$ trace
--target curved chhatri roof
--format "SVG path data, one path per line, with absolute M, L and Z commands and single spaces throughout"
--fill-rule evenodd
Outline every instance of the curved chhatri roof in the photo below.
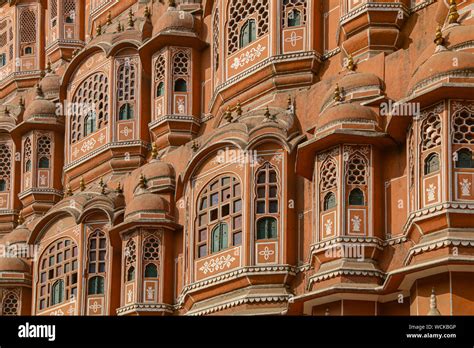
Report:
M 27 107 L 24 114 L 23 119 L 25 121 L 35 117 L 56 117 L 56 105 L 51 101 L 44 98 L 43 92 L 39 84 L 36 89 L 36 97 Z
M 170 205 L 168 201 L 159 195 L 147 192 L 137 194 L 127 206 L 125 212 L 125 218 L 126 218 L 133 214 L 138 213 L 148 213 L 169 214 L 171 210 L 170 209 Z
M 318 132 L 329 126 L 333 124 L 341 123 L 349 121 L 353 121 L 365 123 L 371 123 L 378 127 L 379 121 L 378 115 L 370 108 L 356 103 L 339 103 L 325 110 L 318 118 L 316 124 L 316 132 Z
M 179 11 L 176 7 L 170 6 L 167 11 L 153 23 L 153 34 L 169 32 L 170 31 L 175 31 L 194 32 L 196 29 L 196 20 L 192 14 L 186 11 Z
M 30 271 L 30 266 L 24 261 L 19 258 L 2 257 L 1 259 L 0 257 L 0 272 L 14 272 L 29 273 Z

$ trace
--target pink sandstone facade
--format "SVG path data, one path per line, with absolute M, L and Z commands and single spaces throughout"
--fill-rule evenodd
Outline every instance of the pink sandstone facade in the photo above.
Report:
M 4 0 L 0 2 L 0 257 L 0 315 L 369 315 L 474 315 L 474 22 L 473 0 L 204 0 L 200 1 L 66 0 Z

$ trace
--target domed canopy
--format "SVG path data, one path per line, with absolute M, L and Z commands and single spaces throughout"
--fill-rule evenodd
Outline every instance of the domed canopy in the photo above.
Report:
M 446 37 L 447 43 L 449 48 L 456 47 L 464 43 L 470 42 L 474 40 L 474 25 L 460 25 L 456 24 L 448 27 L 444 32 Z
M 369 91 L 373 90 L 374 94 L 378 95 L 383 88 L 383 81 L 379 77 L 374 74 L 366 72 L 359 72 L 349 71 L 336 82 L 340 89 L 344 92 L 346 99 L 356 99 L 372 97 Z M 321 112 L 329 105 L 334 95 L 333 88 L 325 94 L 324 101 Z
M 3 244 L 7 244 L 26 243 L 28 239 L 30 234 L 30 230 L 25 226 L 23 225 L 19 225 L 18 227 L 14 229 L 14 230 L 3 237 L 2 242 Z
M 435 53 L 416 69 L 409 84 L 408 93 L 410 95 L 424 84 L 437 77 L 441 78 L 457 71 L 463 71 L 470 70 L 474 72 L 474 54 L 460 51 L 441 50 Z M 457 62 L 457 64 L 452 64 L 452 62 Z
M 171 5 L 170 5 L 165 13 L 154 23 L 153 28 L 153 33 L 161 33 L 173 31 L 193 32 L 195 31 L 196 21 L 194 17 L 190 12 L 177 10 L 177 8 Z
M 330 125 L 335 124 L 353 121 L 360 123 L 369 123 L 373 125 L 378 126 L 379 122 L 377 114 L 369 107 L 363 106 L 357 103 L 340 103 L 333 106 L 327 109 L 321 114 L 317 120 L 316 127 L 316 132 Z
M 44 98 L 43 92 L 39 84 L 36 89 L 36 98 L 27 107 L 24 114 L 24 122 L 31 118 L 38 117 L 56 117 L 56 105 L 51 101 Z
M 61 81 L 61 80 L 60 76 L 59 76 L 53 72 L 48 72 L 42 80 L 41 79 L 40 85 L 45 97 L 48 98 L 55 97 L 59 96 Z
M 28 264 L 24 261 L 18 258 L 5 257 L 1 257 L 3 258 L 0 258 L 0 272 L 19 272 L 28 273 L 30 272 L 30 268 Z
M 143 166 L 139 171 L 138 176 L 144 175 L 143 176 L 148 179 L 159 178 L 170 178 L 175 179 L 175 171 L 172 165 L 159 160 L 152 160 L 151 162 Z
M 170 214 L 170 206 L 169 202 L 157 194 L 150 193 L 146 191 L 145 192 L 137 194 L 130 203 L 126 206 L 125 215 L 126 218 L 133 214 L 142 213 Z

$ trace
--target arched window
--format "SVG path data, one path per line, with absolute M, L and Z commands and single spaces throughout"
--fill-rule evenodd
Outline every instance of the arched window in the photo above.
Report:
M 442 128 L 441 127 L 441 120 L 438 114 L 431 114 L 424 120 L 421 127 L 422 151 L 425 151 L 441 145 L 442 134 L 441 133 Z
M 222 248 L 226 248 L 231 244 L 234 246 L 241 245 L 242 241 L 242 210 L 241 185 L 237 178 L 229 176 L 223 176 L 213 180 L 204 188 L 197 201 L 196 228 L 196 255 L 200 258 L 207 256 L 209 252 L 212 253 Z M 227 243 L 229 238 L 232 243 Z
M 122 105 L 119 112 L 119 120 L 128 120 L 133 119 L 134 115 L 133 108 L 129 103 L 125 103 L 127 104 Z
M 274 218 L 263 218 L 257 221 L 257 238 L 258 240 L 269 239 L 276 239 L 277 237 L 277 220 Z
M 474 168 L 474 162 L 472 156 L 472 152 L 468 149 L 464 148 L 458 151 L 457 150 L 457 155 L 456 168 Z
M 25 46 L 24 53 L 25 55 L 29 55 L 33 53 L 33 50 L 31 46 L 27 46 L 26 48 Z
M 240 43 L 239 48 L 243 48 L 250 44 L 251 43 L 256 40 L 257 33 L 256 32 L 257 28 L 256 27 L 256 22 L 254 19 L 250 19 L 242 26 L 240 34 Z
M 151 263 L 146 265 L 144 275 L 145 273 L 145 278 L 157 278 L 158 276 L 158 270 L 156 265 Z
M 364 200 L 364 194 L 361 189 L 357 188 L 356 188 L 352 190 L 349 195 L 349 205 L 358 206 L 363 206 L 365 205 Z
M 46 157 L 41 157 L 39 161 L 39 168 L 42 169 L 49 169 L 50 165 L 49 159 Z
M 43 310 L 47 308 L 71 299 L 77 297 L 78 275 L 78 249 L 75 243 L 69 239 L 62 239 L 52 243 L 46 248 L 44 253 L 39 261 L 39 278 L 37 294 L 38 294 L 38 309 Z
M 324 199 L 324 211 L 327 211 L 336 207 L 336 197 L 334 193 L 332 192 L 331 192 L 327 194 Z
M 305 25 L 307 17 L 307 6 L 308 8 L 307 0 L 282 0 L 281 4 L 282 4 L 281 12 L 282 14 L 282 24 L 283 28 L 293 27 L 298 26 Z
M 89 112 L 84 121 L 84 136 L 87 136 L 95 132 L 96 130 L 96 116 L 95 112 L 91 111 L 93 112 Z
M 157 86 L 156 93 L 156 97 L 159 97 L 164 96 L 165 92 L 165 87 L 164 82 L 160 82 Z
M 6 180 L 2 179 L 0 179 L 0 192 L 4 192 L 7 191 L 7 185 Z
M 288 27 L 293 27 L 302 25 L 301 24 L 301 13 L 299 10 L 295 9 L 294 9 L 288 13 Z
M 86 122 L 84 122 L 84 118 L 90 115 L 97 120 L 90 124 L 87 135 L 92 133 L 91 130 L 95 131 L 96 127 L 101 128 L 108 124 L 109 94 L 108 77 L 102 73 L 96 73 L 87 77 L 79 86 L 74 94 L 73 105 L 78 107 L 73 107 L 71 110 L 70 125 L 71 143 L 75 143 L 83 138 L 85 130 Z
M 186 80 L 180 78 L 175 81 L 174 90 L 176 92 L 187 92 L 187 84 Z
M 51 146 L 52 142 L 50 136 L 46 135 L 43 135 L 38 139 L 37 144 L 37 152 L 39 160 L 38 161 L 38 167 L 41 169 L 49 169 L 50 167 L 51 150 Z
M 458 144 L 474 144 L 474 113 L 471 109 L 463 108 L 455 113 L 453 120 L 453 143 Z
M 246 41 L 251 42 L 258 38 L 260 38 L 269 32 L 269 19 L 270 15 L 269 6 L 269 0 L 261 0 L 257 1 L 253 0 L 241 0 L 237 1 L 231 1 L 228 15 L 227 36 L 228 37 L 227 44 L 228 46 L 227 51 L 229 55 L 233 54 L 240 48 L 244 47 L 242 41 L 246 35 Z M 248 40 L 252 32 L 254 33 L 254 40 Z M 247 35 L 244 34 L 246 24 L 248 29 L 246 31 Z M 243 28 L 241 25 L 243 21 L 246 21 Z M 250 20 L 254 20 L 252 24 L 248 24 Z
M 125 259 L 125 277 L 127 282 L 133 281 L 135 278 L 135 274 L 136 252 L 136 244 L 134 240 L 130 239 L 127 243 L 124 251 Z
M 64 281 L 62 280 L 58 280 L 52 285 L 51 304 L 53 306 L 62 303 L 64 300 Z
M 31 163 L 32 159 L 32 147 L 31 140 L 30 138 L 26 138 L 26 139 L 24 142 L 24 155 L 23 153 L 24 159 L 24 172 L 26 173 L 31 172 L 32 167 Z
M 228 225 L 225 223 L 221 223 L 214 228 L 211 234 L 212 234 L 212 245 L 211 252 L 213 253 L 218 252 L 227 248 L 228 248 Z
M 7 62 L 7 58 L 6 53 L 2 53 L 1 55 L 0 53 L 0 67 L 1 67 L 5 66 Z
M 12 292 L 5 294 L 3 301 L 2 308 L 2 316 L 17 316 L 20 314 L 19 311 L 19 299 L 17 294 L 13 292 Z
M 12 157 L 12 153 L 10 145 L 5 143 L 0 145 L 0 189 L 3 187 L 5 191 L 9 189 L 9 184 L 11 175 Z
M 257 174 L 257 214 L 275 214 L 279 212 L 278 205 L 278 195 L 277 174 L 275 169 L 271 165 L 267 163 Z
M 135 278 L 135 268 L 132 266 L 128 269 L 127 274 L 127 281 L 129 281 L 129 282 L 134 280 Z
M 105 294 L 104 288 L 106 271 L 107 239 L 105 233 L 99 230 L 96 230 L 90 235 L 88 245 L 88 265 L 87 267 L 89 279 L 88 286 L 88 294 L 92 295 Z
M 160 262 L 161 243 L 159 238 L 155 236 L 150 236 L 144 241 L 143 246 L 143 263 L 145 266 L 144 273 L 146 278 L 158 278 L 158 266 Z
M 433 153 L 428 156 L 425 161 L 425 171 L 424 169 L 425 175 L 427 175 L 432 174 L 440 169 L 439 155 L 437 153 Z
M 89 279 L 88 288 L 88 294 L 91 295 L 97 295 L 104 294 L 104 277 L 100 276 L 95 276 Z

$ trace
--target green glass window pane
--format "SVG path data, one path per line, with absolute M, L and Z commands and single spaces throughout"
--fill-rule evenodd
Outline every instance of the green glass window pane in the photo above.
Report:
M 359 189 L 356 189 L 352 190 L 349 196 L 349 205 L 359 206 L 363 206 L 364 204 L 364 196 L 363 192 Z
M 145 278 L 156 278 L 158 277 L 158 273 L 157 266 L 154 264 L 148 264 L 145 269 Z

